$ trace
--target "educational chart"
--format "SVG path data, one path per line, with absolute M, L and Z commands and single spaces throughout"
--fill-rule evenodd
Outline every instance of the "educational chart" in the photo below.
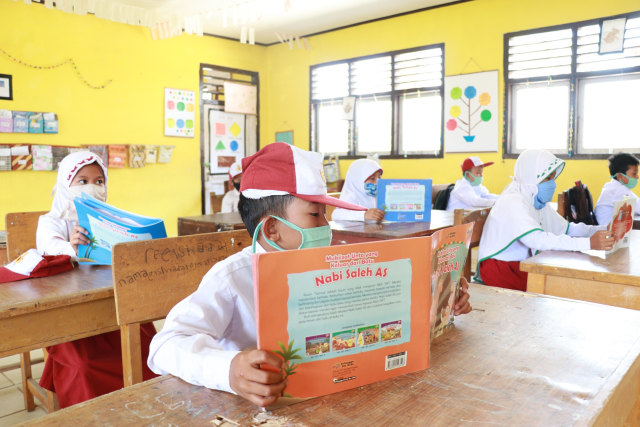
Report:
M 209 115 L 209 131 L 210 139 L 209 143 L 210 157 L 210 174 L 227 173 L 231 164 L 235 162 L 240 162 L 245 155 L 245 116 L 242 114 L 229 113 L 216 110 L 210 110 Z
M 431 255 L 431 237 L 392 240 L 291 251 L 273 252 L 254 255 L 253 262 L 258 341 L 258 348 L 272 351 L 284 358 L 289 383 L 282 396 L 304 398 L 329 394 L 396 376 L 428 368 L 429 362 L 430 263 L 424 261 Z
M 164 105 L 165 109 L 164 124 L 164 136 L 193 137 L 195 134 L 195 96 L 194 92 L 180 89 L 165 88 L 165 94 Z
M 444 109 L 445 131 L 445 152 L 498 152 L 498 71 L 484 72 L 445 77 L 445 102 Z
M 379 179 L 377 184 L 378 188 L 377 195 L 377 208 L 381 210 L 385 211 L 385 220 L 391 221 L 408 222 L 426 222 L 430 221 L 431 211 L 431 203 L 432 183 L 431 179 Z

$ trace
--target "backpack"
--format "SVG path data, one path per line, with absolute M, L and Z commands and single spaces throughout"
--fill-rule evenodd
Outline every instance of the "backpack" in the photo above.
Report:
M 450 194 L 456 184 L 450 184 L 444 189 L 438 192 L 434 200 L 433 205 L 433 209 L 438 210 L 446 210 L 450 196 Z
M 574 223 L 583 223 L 589 225 L 598 225 L 593 209 L 593 202 L 592 197 L 588 189 L 587 185 L 582 184 L 581 181 L 576 181 L 576 185 L 565 192 L 564 208 L 565 214 L 565 219 Z

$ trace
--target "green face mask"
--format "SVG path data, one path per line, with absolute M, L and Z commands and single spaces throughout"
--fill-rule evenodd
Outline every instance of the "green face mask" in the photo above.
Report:
M 302 238 L 301 243 L 298 249 L 330 246 L 332 238 L 332 232 L 329 225 L 305 229 L 302 228 L 284 219 L 274 215 L 269 216 L 282 222 L 289 227 L 299 232 Z M 255 254 L 255 249 L 260 230 L 264 222 L 264 220 L 259 223 L 254 233 L 252 245 L 253 251 Z M 268 244 L 278 250 L 285 250 L 269 239 L 263 233 L 262 235 Z
M 479 176 L 479 177 L 474 175 L 470 172 L 466 172 L 465 174 L 465 178 L 470 182 L 472 186 L 477 186 L 482 184 L 483 180 L 483 176 Z
M 630 177 L 625 174 L 621 173 L 621 175 L 628 179 L 628 182 L 625 184 L 620 181 L 624 186 L 630 189 L 632 189 L 636 186 L 638 182 L 638 178 L 634 178 Z M 615 175 L 611 177 L 614 179 L 616 179 L 616 175 Z

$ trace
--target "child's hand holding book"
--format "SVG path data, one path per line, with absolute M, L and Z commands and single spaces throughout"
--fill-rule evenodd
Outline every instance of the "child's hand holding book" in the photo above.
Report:
M 468 313 L 473 309 L 469 301 L 470 296 L 468 292 L 469 284 L 465 277 L 461 277 L 459 285 L 458 298 L 455 303 L 454 308 L 454 315 L 456 316 Z
M 274 403 L 282 393 L 287 384 L 284 373 L 284 363 L 282 359 L 270 351 L 255 350 L 246 350 L 239 353 L 232 359 L 229 374 L 230 387 L 240 396 L 261 407 L 265 407 Z

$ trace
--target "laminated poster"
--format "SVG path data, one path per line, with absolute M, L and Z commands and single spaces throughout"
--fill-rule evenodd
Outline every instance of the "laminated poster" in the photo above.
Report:
M 431 255 L 431 236 L 309 249 L 256 254 L 253 259 L 254 287 L 257 320 L 258 348 L 272 351 L 284 358 L 289 383 L 282 396 L 294 398 L 307 398 L 333 393 L 428 368 L 429 362 L 430 263 L 425 261 Z
M 377 185 L 377 208 L 386 212 L 384 220 L 398 222 L 429 222 L 431 218 L 432 179 L 379 179 Z

